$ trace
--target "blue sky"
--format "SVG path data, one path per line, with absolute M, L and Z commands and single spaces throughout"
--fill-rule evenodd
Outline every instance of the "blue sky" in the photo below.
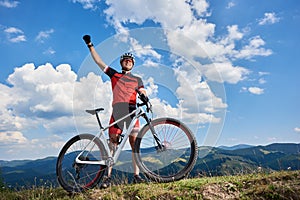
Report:
M 222 1 L 196 0 L 183 1 L 139 0 L 122 1 L 112 0 L 60 0 L 42 1 L 28 0 L 24 1 L 0 0 L 0 94 L 0 141 L 1 159 L 7 160 L 40 158 L 57 154 L 64 143 L 71 137 L 79 132 L 97 132 L 95 120 L 84 112 L 85 108 L 106 107 L 103 118 L 110 115 L 111 94 L 109 81 L 93 62 L 82 39 L 83 34 L 90 34 L 94 44 L 106 63 L 117 69 L 119 56 L 123 51 L 132 51 L 136 56 L 136 65 L 134 72 L 142 77 L 154 107 L 154 116 L 168 116 L 177 118 L 188 124 L 197 137 L 199 145 L 228 146 L 239 144 L 262 145 L 278 142 L 287 142 L 300 143 L 300 95 L 299 90 L 300 58 L 297 48 L 300 44 L 300 4 L 298 0 L 275 0 L 271 2 L 267 0 L 226 0 Z

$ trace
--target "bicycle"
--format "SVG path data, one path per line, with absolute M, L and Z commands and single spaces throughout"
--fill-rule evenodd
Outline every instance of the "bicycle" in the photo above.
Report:
M 157 182 L 169 182 L 179 180 L 187 176 L 195 165 L 198 153 L 198 149 L 196 140 L 190 129 L 184 124 L 178 120 L 171 118 L 161 118 L 153 119 L 147 116 L 151 111 L 153 117 L 152 106 L 148 98 L 146 97 L 137 90 L 139 98 L 142 102 L 137 104 L 137 108 L 127 115 L 111 124 L 106 127 L 103 127 L 98 113 L 104 110 L 103 108 L 91 110 L 86 110 L 86 112 L 96 116 L 100 131 L 97 135 L 89 134 L 80 134 L 70 139 L 63 147 L 58 156 L 56 167 L 56 172 L 59 184 L 68 192 L 80 192 L 94 187 L 101 181 L 106 170 L 109 166 L 113 166 L 117 161 L 120 154 L 138 118 L 143 117 L 147 123 L 140 129 L 135 143 L 134 154 L 134 158 L 138 166 L 145 176 L 151 180 Z M 119 144 L 113 155 L 110 150 L 109 140 L 105 136 L 105 130 L 128 117 L 135 115 L 127 129 L 123 131 Z

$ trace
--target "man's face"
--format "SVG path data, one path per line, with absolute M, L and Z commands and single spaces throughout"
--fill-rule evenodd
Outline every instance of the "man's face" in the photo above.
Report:
M 122 64 L 122 69 L 128 71 L 130 71 L 133 67 L 133 60 L 129 58 L 127 60 L 127 58 L 123 60 L 121 64 Z

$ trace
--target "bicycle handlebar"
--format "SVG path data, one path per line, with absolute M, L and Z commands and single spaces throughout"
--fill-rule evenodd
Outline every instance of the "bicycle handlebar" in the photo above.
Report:
M 139 98 L 142 102 L 141 104 L 139 103 L 136 105 L 140 106 L 144 106 L 145 104 L 147 108 L 147 112 L 151 111 L 152 113 L 152 106 L 150 102 L 148 97 L 146 96 L 141 92 L 140 92 L 138 88 L 135 89 L 139 96 Z

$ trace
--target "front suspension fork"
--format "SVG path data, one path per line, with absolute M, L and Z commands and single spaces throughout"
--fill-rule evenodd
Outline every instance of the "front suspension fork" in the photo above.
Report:
M 161 142 L 151 123 L 151 121 L 144 112 L 143 117 L 146 121 L 154 138 L 157 144 L 157 148 L 159 148 L 156 150 L 163 150 L 164 146 Z

